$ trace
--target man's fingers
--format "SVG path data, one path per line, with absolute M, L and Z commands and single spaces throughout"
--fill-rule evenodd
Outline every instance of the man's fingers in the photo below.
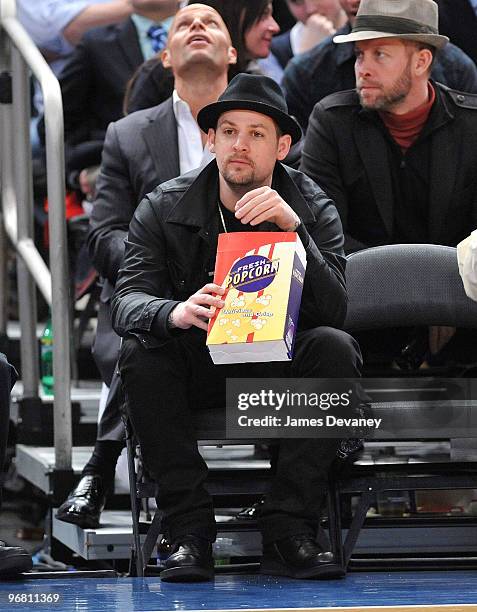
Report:
M 246 214 L 241 220 L 242 223 L 256 225 L 257 218 L 261 217 L 263 214 L 267 214 L 267 219 L 269 219 L 275 215 L 277 211 L 276 206 L 269 202 L 265 202 L 255 207 Z
M 249 223 L 250 225 L 255 226 L 269 220 L 273 215 L 273 211 L 271 210 L 267 210 L 250 220 Z
M 243 206 L 236 210 L 235 214 L 236 218 L 241 219 L 249 212 L 262 204 L 266 202 L 274 203 L 275 200 L 268 191 L 267 193 L 260 194 L 247 202 Z
M 238 210 L 248 203 L 248 202 L 256 197 L 271 191 L 270 187 L 264 186 L 265 187 L 260 187 L 252 190 L 248 192 L 237 201 L 235 206 L 235 210 Z
M 188 300 L 190 304 L 194 304 L 212 306 L 220 308 L 224 306 L 224 302 L 219 296 L 215 296 L 210 294 L 201 294 L 197 293 L 199 294 L 195 294 Z
M 193 317 L 191 320 L 191 324 L 196 327 L 202 329 L 205 331 L 209 330 L 208 329 L 208 322 L 205 321 L 197 317 Z
M 199 305 L 191 305 L 188 310 L 188 322 L 192 322 L 190 318 L 199 317 L 203 319 L 211 319 L 215 311 L 211 308 L 207 308 L 203 306 Z
M 194 295 L 203 294 L 208 294 L 215 293 L 219 295 L 223 295 L 225 291 L 226 290 L 222 287 L 214 283 L 209 283 L 197 291 Z

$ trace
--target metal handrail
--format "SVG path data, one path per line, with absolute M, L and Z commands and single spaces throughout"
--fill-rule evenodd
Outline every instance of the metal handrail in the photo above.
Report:
M 2 195 L 3 219 L 5 230 L 18 254 L 18 281 L 21 341 L 22 374 L 25 397 L 38 397 L 38 345 L 36 337 L 36 317 L 35 282 L 51 309 L 54 333 L 53 356 L 53 372 L 55 384 L 54 401 L 54 436 L 56 469 L 71 469 L 72 438 L 71 423 L 70 322 L 67 241 L 66 234 L 65 201 L 63 107 L 59 83 L 38 49 L 16 17 L 16 0 L 0 0 L 0 60 L 3 70 L 10 69 L 12 74 L 12 104 L 4 103 L 0 105 L 2 137 L 1 151 Z M 50 272 L 33 243 L 33 196 L 29 128 L 30 120 L 29 69 L 40 83 L 44 103 L 47 169 Z

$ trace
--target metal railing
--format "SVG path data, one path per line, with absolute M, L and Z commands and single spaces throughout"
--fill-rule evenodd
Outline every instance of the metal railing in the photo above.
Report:
M 0 324 L 5 331 L 6 314 L 2 304 L 7 293 L 5 233 L 16 250 L 19 312 L 21 335 L 21 357 L 24 397 L 39 398 L 39 370 L 38 343 L 36 335 L 36 300 L 35 283 L 52 310 L 52 321 L 54 332 L 53 356 L 54 394 L 54 437 L 56 469 L 67 470 L 71 468 L 72 437 L 70 388 L 71 384 L 70 361 L 70 321 L 67 240 L 66 233 L 63 122 L 63 107 L 59 83 L 30 37 L 16 18 L 15 0 L 0 0 L 0 73 L 12 76 L 12 99 L 4 95 L 0 104 L 1 156 L 1 190 L 3 223 L 0 224 Z M 33 186 L 30 135 L 30 101 L 29 70 L 40 84 L 44 102 L 47 172 L 50 271 L 34 245 L 33 236 Z

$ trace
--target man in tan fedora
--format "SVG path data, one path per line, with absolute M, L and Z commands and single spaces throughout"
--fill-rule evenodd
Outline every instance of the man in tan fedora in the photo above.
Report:
M 336 44 L 331 36 L 307 52 L 294 57 L 288 64 L 283 76 L 282 85 L 285 91 L 289 112 L 298 120 L 304 131 L 307 129 L 309 118 L 316 103 L 336 92 L 353 88 L 355 83 L 354 66 L 355 61 L 354 42 Z M 431 78 L 453 89 L 466 92 L 477 93 L 477 68 L 471 58 L 458 46 L 460 38 L 451 36 L 450 41 L 439 53 L 432 67 Z M 362 0 L 340 0 L 340 4 L 347 16 L 347 23 L 336 32 L 335 36 L 349 34 L 353 27 Z M 439 6 L 439 27 L 442 34 L 442 14 Z M 451 3 L 459 0 L 450 0 Z
M 345 232 L 345 251 L 350 252 L 377 245 L 401 243 L 430 243 L 455 246 L 477 226 L 477 96 L 452 90 L 430 79 L 429 75 L 435 56 L 447 44 L 447 38 L 438 34 L 438 8 L 434 0 L 362 0 L 351 34 L 334 38 L 336 43 L 354 42 L 356 59 L 355 67 L 356 89 L 332 94 L 317 104 L 311 115 L 302 157 L 301 169 L 320 185 L 337 206 Z M 433 333 L 430 345 L 431 353 L 437 353 L 443 344 L 442 335 Z
M 477 174 L 474 169 L 477 152 L 477 96 L 453 91 L 429 79 L 429 73 L 436 54 L 449 40 L 438 33 L 438 9 L 434 0 L 362 0 L 351 34 L 335 37 L 335 43 L 355 42 L 355 60 L 356 89 L 332 94 L 317 104 L 312 113 L 304 147 L 301 169 L 316 181 L 336 203 L 344 226 L 347 252 L 371 246 L 394 243 L 434 243 L 454 246 L 474 229 L 477 213 Z

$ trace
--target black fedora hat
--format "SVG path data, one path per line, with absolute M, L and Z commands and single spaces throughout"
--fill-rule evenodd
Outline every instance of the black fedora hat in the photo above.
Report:
M 220 115 L 231 110 L 249 110 L 269 116 L 276 122 L 284 134 L 290 134 L 293 144 L 299 141 L 302 135 L 300 126 L 295 119 L 288 115 L 288 107 L 280 86 L 271 78 L 260 75 L 251 75 L 244 73 L 240 73 L 233 78 L 226 89 L 216 102 L 205 106 L 198 114 L 198 124 L 205 133 L 211 128 L 215 129 Z

